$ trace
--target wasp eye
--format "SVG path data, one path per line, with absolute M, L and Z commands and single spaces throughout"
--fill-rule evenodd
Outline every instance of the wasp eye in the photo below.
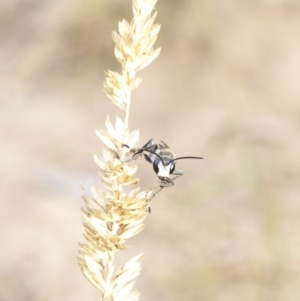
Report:
M 159 167 L 158 166 L 161 161 L 158 157 L 153 163 L 153 167 L 155 172 L 156 172 L 157 175 L 159 171 Z
M 172 174 L 173 173 L 175 169 L 175 165 L 173 161 L 170 166 L 170 174 Z

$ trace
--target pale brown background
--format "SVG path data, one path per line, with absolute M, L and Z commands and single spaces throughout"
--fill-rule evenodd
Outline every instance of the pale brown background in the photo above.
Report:
M 162 53 L 156 61 L 141 73 L 143 81 L 139 89 L 134 92 L 130 123 L 130 129 L 140 128 L 141 135 L 140 146 L 151 138 L 167 142 L 178 155 L 203 155 L 204 161 L 180 161 L 177 166 L 186 172 L 172 188 L 166 189 L 153 200 L 152 213 L 146 221 L 146 230 L 130 241 L 134 248 L 119 255 L 120 263 L 141 252 L 145 253 L 142 273 L 135 286 L 142 292 L 141 300 L 188 301 L 300 301 L 300 83 L 300 0 L 242 0 L 236 1 L 180 0 L 158 0 L 158 21 L 163 26 L 156 46 L 162 46 Z M 76 262 L 77 241 L 83 241 L 80 216 L 82 185 L 87 193 L 93 184 L 101 185 L 92 155 L 101 151 L 102 145 L 94 133 L 94 128 L 103 127 L 106 115 L 124 117 L 122 113 L 105 98 L 101 90 L 104 69 L 120 70 L 114 58 L 111 32 L 122 18 L 131 19 L 131 0 L 13 0 L 0 2 L 0 122 L 1 144 L 0 179 L 0 301 L 99 300 L 99 294 L 83 277 Z M 141 160 L 141 185 L 145 189 L 156 185 L 157 181 L 150 164 Z

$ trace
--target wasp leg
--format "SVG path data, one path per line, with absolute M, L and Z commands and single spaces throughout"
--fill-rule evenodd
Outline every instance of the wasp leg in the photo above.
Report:
M 161 180 L 161 185 L 159 186 L 164 187 L 170 187 L 175 185 L 174 180 L 181 176 L 182 174 L 183 176 L 183 172 L 177 174 L 174 173 L 176 172 L 173 172 L 173 176 L 175 174 L 175 177 L 171 178 L 167 178 L 162 181 Z
M 171 178 L 166 178 L 161 181 L 161 187 L 170 187 L 174 185 L 175 185 L 174 180 L 183 175 L 184 173 L 183 171 L 179 170 L 174 170 L 172 174 L 172 175 L 176 176 Z
M 150 146 L 153 146 L 154 144 L 154 140 L 151 138 L 142 148 L 142 149 L 147 148 Z
M 159 186 L 158 186 L 154 188 L 149 189 L 152 191 L 152 195 L 148 198 L 148 201 L 150 201 L 165 187 Z M 149 212 L 151 212 L 150 206 L 149 208 L 150 209 Z
M 147 154 L 144 154 L 144 157 L 147 162 L 152 163 L 152 162 L 150 158 Z
M 132 160 L 136 160 L 142 156 L 143 151 L 138 151 L 134 153 L 131 159 Z
M 126 144 L 122 144 L 122 147 L 130 148 L 131 147 Z M 134 159 L 132 158 L 129 159 L 124 162 L 128 163 L 132 161 Z M 132 150 L 131 149 L 131 151 L 132 151 Z
M 163 146 L 170 149 L 170 148 L 166 143 L 161 140 L 160 141 L 162 142 Z
M 184 174 L 184 172 L 180 170 L 173 170 L 175 171 L 171 174 L 174 175 L 176 176 L 172 178 L 173 181 Z
M 155 145 L 154 142 L 153 138 L 152 140 L 151 138 L 143 147 L 138 149 L 133 149 L 132 147 L 131 151 L 134 152 L 143 152 L 143 151 L 148 149 L 152 146 Z M 130 148 L 130 146 L 126 144 L 122 144 L 122 147 L 125 147 Z
M 155 191 L 152 196 L 148 199 L 150 201 L 163 189 L 166 187 L 170 187 L 174 185 L 175 185 L 174 180 L 184 174 L 183 171 L 179 170 L 173 170 L 175 171 L 171 174 L 176 176 L 172 178 L 166 178 L 161 181 L 160 186 L 156 187 L 150 190 Z
M 161 185 L 159 186 L 164 187 L 170 187 L 174 185 L 175 185 L 174 180 L 183 175 L 184 174 L 183 171 L 179 170 L 173 170 L 175 171 L 171 174 L 176 176 L 172 178 L 166 178 L 168 177 L 164 178 L 161 182 Z
M 155 151 L 156 150 L 155 145 L 152 145 L 146 148 L 143 148 L 134 150 L 133 149 L 134 153 L 132 157 L 133 160 L 135 160 L 141 156 L 143 152 L 148 151 L 148 150 Z M 144 158 L 149 162 L 152 163 L 151 161 L 150 158 L 149 158 L 150 161 L 148 161 L 148 159 Z M 155 148 L 152 150 L 151 149 L 151 148 Z
M 141 152 L 146 151 L 155 145 L 154 142 L 153 138 L 152 140 L 151 138 L 145 145 L 138 149 L 132 149 L 133 152 Z
M 149 150 L 147 149 L 151 149 L 151 147 L 155 146 L 154 141 L 153 139 L 150 139 L 142 148 L 138 149 L 131 149 L 131 153 L 132 152 L 134 153 L 131 159 L 130 159 L 125 162 L 130 162 L 130 161 L 138 159 L 142 154 L 143 152 Z M 124 144 L 121 146 L 125 147 L 130 148 L 127 144 Z
M 135 160 L 140 157 L 143 152 L 145 151 L 152 150 L 150 151 L 155 151 L 157 147 L 154 143 L 154 140 L 152 139 L 150 139 L 142 148 L 138 149 L 132 149 L 132 150 L 134 153 L 132 157 L 133 160 Z M 147 159 L 146 160 L 149 162 Z
M 157 148 L 157 145 L 152 143 L 152 144 L 147 143 L 146 145 L 139 149 L 133 150 L 136 152 L 142 152 L 147 151 L 151 150 L 149 151 L 153 151 L 155 152 Z M 153 143 L 153 139 L 151 139 L 152 141 Z
M 164 178 L 161 182 L 160 187 L 170 187 L 176 184 L 174 182 L 173 179 L 169 178 Z
M 184 172 L 180 170 L 174 170 L 172 174 L 173 175 L 178 176 L 176 178 L 184 174 Z

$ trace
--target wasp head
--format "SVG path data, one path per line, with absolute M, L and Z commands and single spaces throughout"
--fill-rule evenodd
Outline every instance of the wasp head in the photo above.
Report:
M 154 170 L 159 178 L 159 179 L 164 180 L 167 178 L 169 178 L 172 173 L 174 172 L 175 168 L 175 164 L 171 159 L 165 158 L 163 161 L 162 158 L 159 157 L 154 160 L 153 165 Z

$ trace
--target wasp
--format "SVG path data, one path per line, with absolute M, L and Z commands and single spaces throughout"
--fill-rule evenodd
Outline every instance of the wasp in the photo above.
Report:
M 162 141 L 158 144 L 155 144 L 153 139 L 150 139 L 142 148 L 136 149 L 131 149 L 134 153 L 132 158 L 128 161 L 135 160 L 143 155 L 146 161 L 152 164 L 155 172 L 160 180 L 160 187 L 159 191 L 165 187 L 169 187 L 175 185 L 174 180 L 179 177 L 183 175 L 183 171 L 176 169 L 176 165 L 175 161 L 183 159 L 203 159 L 203 157 L 189 156 L 180 157 L 174 158 L 175 156 L 168 145 Z M 125 146 L 129 148 L 129 145 L 122 145 Z

